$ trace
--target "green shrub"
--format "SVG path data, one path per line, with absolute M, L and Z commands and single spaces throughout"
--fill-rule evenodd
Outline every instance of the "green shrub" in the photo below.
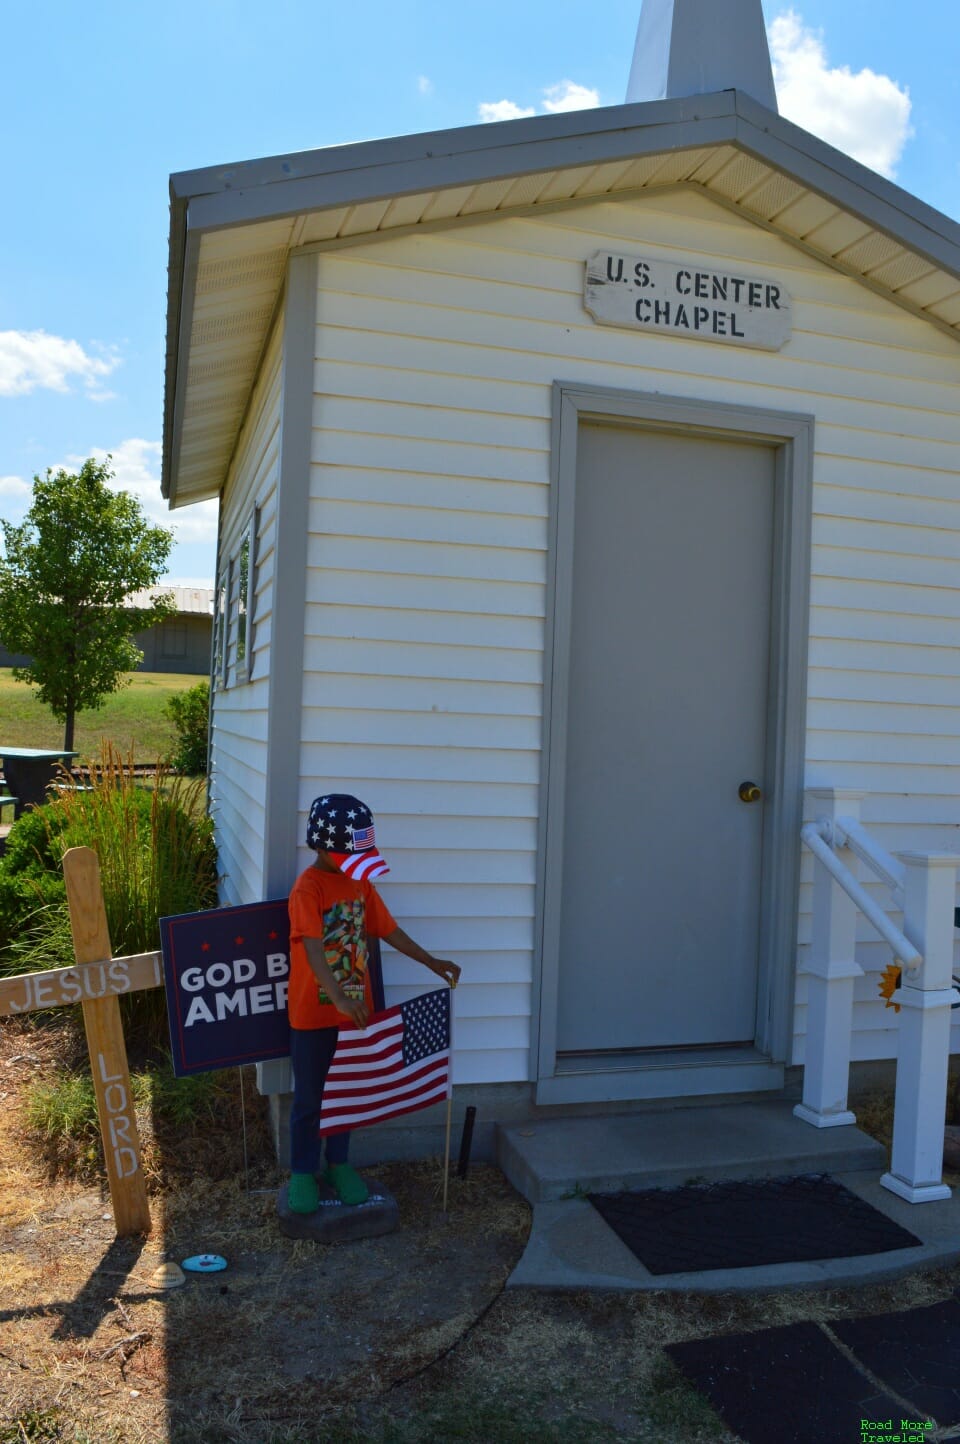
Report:
M 0 865 L 0 948 L 7 949 L 13 943 L 15 967 L 0 961 L 0 972 L 29 970 L 19 963 L 24 948 L 16 941 L 31 931 L 31 920 L 50 905 L 65 905 L 66 893 L 62 869 L 62 854 L 73 845 L 90 845 L 100 854 L 92 827 L 80 822 L 61 796 L 57 800 L 24 812 L 11 829 Z M 138 832 L 150 826 L 152 807 L 150 793 L 138 788 L 124 799 L 124 808 L 136 810 Z M 66 965 L 73 960 L 68 927 L 64 952 L 61 947 L 48 962 L 32 961 L 30 970 Z
M 7 938 L 0 959 L 0 972 L 18 973 L 71 965 L 73 954 L 62 868 L 63 852 L 74 846 L 90 846 L 98 856 L 105 911 L 115 957 L 159 949 L 159 918 L 217 906 L 216 857 L 212 823 L 202 810 L 204 779 L 170 778 L 161 766 L 152 789 L 144 788 L 135 777 L 132 762 L 106 747 L 99 763 L 91 763 L 89 788 L 65 785 L 55 800 L 22 816 L 10 831 L 6 855 L 0 864 L 0 930 Z M 121 999 L 124 1014 L 146 1047 L 158 1045 L 166 1035 L 162 991 L 152 990 Z
M 190 776 L 205 775 L 207 770 L 210 691 L 208 681 L 202 681 L 194 686 L 170 697 L 164 707 L 164 715 L 173 722 L 177 738 L 176 745 L 170 757 L 170 763 L 177 770 Z
M 12 827 L 8 836 L 6 850 L 0 862 L 0 959 L 11 942 L 23 932 L 33 914 L 49 905 L 62 903 L 65 898 L 65 888 L 60 864 L 63 848 L 56 848 L 57 829 L 66 824 L 61 814 L 45 815 L 47 808 L 26 811 Z M 0 971 L 10 971 L 0 963 Z

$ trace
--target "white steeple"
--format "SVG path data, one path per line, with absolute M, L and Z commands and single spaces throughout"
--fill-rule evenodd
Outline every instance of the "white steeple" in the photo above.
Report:
M 630 103 L 696 95 L 737 88 L 772 110 L 778 110 L 761 0 L 643 0 L 626 100 Z

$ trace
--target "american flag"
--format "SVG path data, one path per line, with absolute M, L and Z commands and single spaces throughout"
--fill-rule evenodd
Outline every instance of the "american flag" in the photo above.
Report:
M 448 1096 L 450 1085 L 451 1008 L 449 988 L 441 988 L 373 1016 L 365 1029 L 341 1028 L 324 1088 L 319 1131 L 321 1135 L 337 1133 L 419 1109 Z

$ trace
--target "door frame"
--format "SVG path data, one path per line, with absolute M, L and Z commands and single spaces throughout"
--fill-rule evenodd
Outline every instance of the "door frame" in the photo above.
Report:
M 534 964 L 534 1009 L 532 1047 L 538 1104 L 733 1093 L 781 1087 L 791 1041 L 804 769 L 814 433 L 814 416 L 711 401 L 557 381 L 553 386 L 543 711 Z M 767 732 L 770 763 L 764 831 L 756 1040 L 754 1048 L 725 1054 L 675 1054 L 638 1065 L 635 1060 L 575 1071 L 558 1070 L 557 1029 L 560 901 L 562 878 L 575 497 L 580 423 L 586 421 L 770 445 L 774 449 L 775 481 Z

